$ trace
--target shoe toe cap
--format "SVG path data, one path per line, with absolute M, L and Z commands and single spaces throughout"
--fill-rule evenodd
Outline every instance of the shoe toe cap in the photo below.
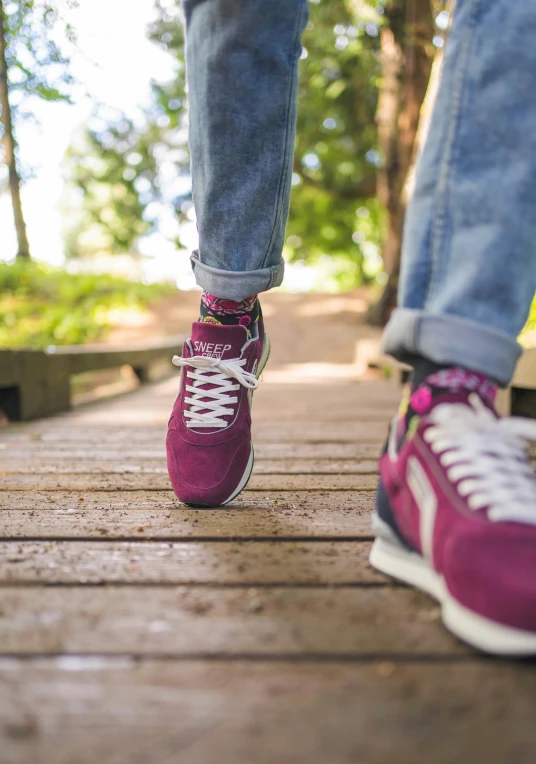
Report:
M 445 548 L 444 567 L 444 577 L 450 593 L 464 606 L 491 620 L 523 630 L 536 631 L 536 527 L 510 524 L 496 524 L 482 533 L 482 529 L 452 538 Z
M 169 430 L 167 440 L 167 459 L 169 476 L 176 495 L 183 503 L 204 506 L 216 506 L 225 503 L 239 487 L 250 462 L 251 444 L 249 439 L 240 435 L 228 442 L 222 444 L 202 445 L 194 445 L 184 440 L 178 431 Z

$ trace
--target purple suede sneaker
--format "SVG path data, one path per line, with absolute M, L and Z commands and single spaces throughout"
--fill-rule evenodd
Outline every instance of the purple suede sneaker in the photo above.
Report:
M 411 421 L 408 434 L 401 440 L 398 420 L 393 421 L 386 451 L 380 462 L 380 481 L 374 527 L 376 538 L 370 556 L 371 564 L 380 571 L 421 589 L 440 601 L 443 622 L 452 633 L 473 646 L 490 653 L 515 656 L 536 654 L 536 477 L 525 452 L 526 441 L 536 439 L 536 422 L 515 418 L 499 419 L 494 410 L 492 397 L 481 386 L 462 385 L 433 397 L 426 382 L 412 394 L 411 407 L 419 414 Z
M 246 485 L 253 469 L 254 453 L 251 438 L 251 422 L 250 411 L 253 391 L 258 387 L 258 379 L 268 359 L 270 346 L 261 317 L 254 327 L 254 336 L 248 340 L 248 329 L 239 325 L 221 325 L 199 322 L 193 324 L 191 338 L 184 345 L 182 357 L 173 357 L 173 363 L 183 368 L 179 393 L 168 425 L 167 446 L 168 471 L 174 491 L 181 501 L 192 506 L 221 506 L 233 500 Z

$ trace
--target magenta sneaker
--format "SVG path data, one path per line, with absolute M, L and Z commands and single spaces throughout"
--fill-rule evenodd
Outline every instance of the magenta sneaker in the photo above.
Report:
M 499 419 L 485 390 L 459 389 L 432 397 L 426 384 L 413 394 L 410 406 L 420 414 L 411 421 L 408 434 L 398 448 L 398 421 L 393 422 L 386 451 L 380 462 L 380 481 L 374 527 L 376 538 L 370 556 L 371 564 L 380 571 L 425 591 L 440 602 L 443 622 L 452 633 L 473 646 L 490 653 L 515 656 L 536 654 L 536 477 L 525 453 L 525 441 L 536 438 L 536 422 L 513 418 Z
M 248 331 L 244 326 L 194 322 L 192 329 L 192 337 L 184 345 L 182 357 L 173 357 L 173 364 L 182 367 L 180 390 L 168 425 L 167 448 L 168 471 L 174 491 L 181 501 L 192 506 L 217 506 L 226 504 L 236 497 L 248 482 L 253 467 L 254 453 L 251 438 L 251 421 L 250 412 L 252 395 L 269 355 L 269 343 L 260 317 L 254 328 L 254 336 L 248 340 Z

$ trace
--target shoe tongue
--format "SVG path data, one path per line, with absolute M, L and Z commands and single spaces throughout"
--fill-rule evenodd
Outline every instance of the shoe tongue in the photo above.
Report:
M 219 325 L 212 322 L 193 322 L 191 338 L 191 344 L 195 355 L 214 358 L 229 359 L 239 358 L 243 347 L 248 339 L 247 329 L 239 325 Z

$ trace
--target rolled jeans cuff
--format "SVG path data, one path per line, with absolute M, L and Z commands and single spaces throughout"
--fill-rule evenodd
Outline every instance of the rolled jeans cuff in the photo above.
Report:
M 251 271 L 229 271 L 215 268 L 202 263 L 199 258 L 199 254 L 196 250 L 191 257 L 191 261 L 197 283 L 205 291 L 220 298 L 238 301 L 280 285 L 283 281 L 284 271 L 284 262 L 279 264 Z
M 438 364 L 455 365 L 485 374 L 502 386 L 506 387 L 512 378 L 517 361 L 522 352 L 522 347 L 509 335 L 471 320 L 457 316 L 445 314 L 439 315 L 416 309 L 398 308 L 394 312 L 385 330 L 382 345 L 383 351 L 400 361 L 411 364 L 419 356 Z

